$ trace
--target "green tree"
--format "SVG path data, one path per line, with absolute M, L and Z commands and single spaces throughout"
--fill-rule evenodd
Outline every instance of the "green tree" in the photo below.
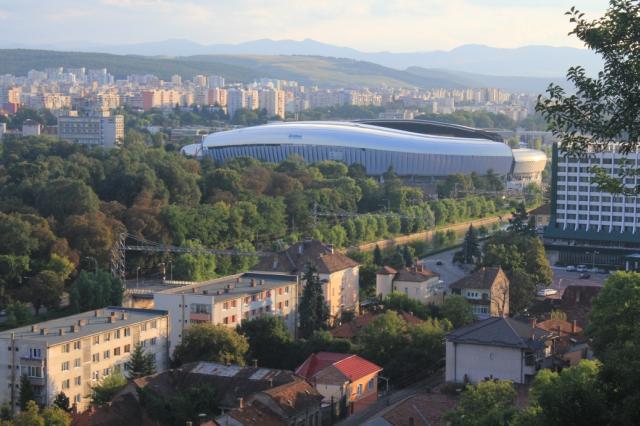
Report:
M 329 315 L 329 310 L 324 298 L 324 294 L 320 280 L 315 267 L 309 265 L 304 277 L 305 286 L 302 295 L 299 308 L 300 318 L 300 332 L 302 337 L 308 337 L 312 335 L 314 331 L 324 329 L 326 325 Z
M 536 109 L 546 119 L 549 128 L 560 141 L 562 150 L 573 155 L 582 155 L 591 147 L 599 151 L 607 150 L 611 141 L 619 141 L 623 155 L 633 152 L 639 145 L 640 127 L 635 112 L 640 109 L 640 88 L 636 83 L 640 66 L 640 46 L 633 41 L 640 38 L 640 14 L 637 2 L 628 0 L 610 0 L 608 9 L 602 17 L 589 21 L 583 13 L 574 7 L 567 13 L 574 27 L 570 34 L 575 35 L 585 46 L 601 56 L 604 63 L 603 70 L 594 78 L 581 66 L 572 66 L 567 73 L 567 79 L 573 88 L 570 95 L 559 85 L 551 84 L 547 90 L 546 97 L 539 97 Z M 634 176 L 637 172 L 634 166 L 623 159 L 619 168 L 620 172 L 614 177 L 600 167 L 594 167 L 600 188 L 606 191 L 635 194 L 640 193 L 640 187 L 624 186 L 624 176 Z
M 640 390 L 637 385 L 640 378 L 640 358 L 637 354 L 640 347 L 640 335 L 636 332 L 637 320 L 640 316 L 640 274 L 618 272 L 607 279 L 603 288 L 593 302 L 593 306 L 586 331 L 591 340 L 595 355 L 602 363 L 600 374 L 601 386 L 607 397 L 614 424 L 633 424 L 640 416 Z
M 132 378 L 147 376 L 156 373 L 156 363 L 154 354 L 145 352 L 142 344 L 139 343 L 135 345 L 134 349 L 125 365 L 125 369 Z
M 92 406 L 103 406 L 109 403 L 113 398 L 127 383 L 126 377 L 119 373 L 114 373 L 103 378 L 96 384 L 91 386 L 90 399 Z
M 382 366 L 386 365 L 408 344 L 409 340 L 407 334 L 407 323 L 394 311 L 390 310 L 377 317 L 361 330 L 358 335 L 358 341 L 362 348 L 361 352 L 363 357 L 376 363 Z
M 599 425 L 608 424 L 610 419 L 607 404 L 607 396 L 598 379 L 599 365 L 596 361 L 583 360 L 577 365 L 564 369 L 559 373 L 546 369 L 539 371 L 529 391 L 531 405 L 541 408 L 537 412 L 537 420 L 540 425 L 560 426 L 571 425 Z
M 384 263 L 381 250 L 379 246 L 376 243 L 373 254 L 373 264 L 377 266 L 383 266 Z
M 453 426 L 491 426 L 508 425 L 510 420 L 516 411 L 514 404 L 516 396 L 516 392 L 511 382 L 507 381 L 486 381 L 481 382 L 476 385 L 467 385 L 463 393 L 461 394 L 458 406 L 454 411 L 448 413 L 445 418 Z
M 248 360 L 256 359 L 260 366 L 272 368 L 285 368 L 284 363 L 285 359 L 282 355 L 291 349 L 292 338 L 282 318 L 274 316 L 263 316 L 247 321 L 243 321 L 238 331 L 247 338 L 249 345 L 249 349 Z
M 43 417 L 39 413 L 39 409 L 37 405 L 33 400 L 28 400 L 20 413 L 16 415 L 13 422 L 14 426 L 45 426 L 45 421 Z
M 22 288 L 20 294 L 22 300 L 26 302 L 31 302 L 37 316 L 43 306 L 50 310 L 59 306 L 60 300 L 63 290 L 63 283 L 59 275 L 52 271 L 45 270 L 40 272 L 29 280 L 27 281 L 27 285 Z
M 66 395 L 65 393 L 61 391 L 56 396 L 53 402 L 53 405 L 68 412 L 70 411 L 70 400 Z
M 179 365 L 190 362 L 197 361 L 205 361 L 223 363 L 223 364 L 230 363 L 244 365 L 246 355 L 249 348 L 247 338 L 239 334 L 234 330 L 222 325 L 216 325 L 205 323 L 192 325 L 184 334 L 181 343 L 175 348 L 173 356 L 175 362 Z
M 462 246 L 462 250 L 456 254 L 459 259 L 466 264 L 474 264 L 480 260 L 481 255 L 480 244 L 478 238 L 478 233 L 474 227 L 470 225 L 465 235 Z
M 470 324 L 475 320 L 472 307 L 468 301 L 463 297 L 459 295 L 451 295 L 446 297 L 440 308 L 440 312 L 443 318 L 445 318 L 451 322 L 454 328 L 458 328 Z
M 21 410 L 25 410 L 27 408 L 29 401 L 35 400 L 35 394 L 31 382 L 25 374 L 21 376 L 20 383 L 20 390 L 19 401 Z
M 71 415 L 66 411 L 58 407 L 48 407 L 43 409 L 41 414 L 44 421 L 45 426 L 71 426 Z
M 512 215 L 512 216 L 509 220 L 508 230 L 516 234 L 528 236 L 535 236 L 535 229 L 532 225 L 532 221 L 527 211 L 524 203 L 519 203 Z

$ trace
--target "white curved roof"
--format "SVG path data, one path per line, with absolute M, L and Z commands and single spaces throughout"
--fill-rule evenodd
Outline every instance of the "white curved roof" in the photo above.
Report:
M 544 170 L 547 160 L 547 156 L 543 151 L 526 148 L 520 148 L 516 149 L 513 149 L 514 163 L 514 167 L 513 174 L 524 173 L 539 173 Z
M 461 156 L 513 157 L 510 147 L 505 144 L 485 139 L 464 138 L 427 135 L 381 127 L 349 122 L 289 122 L 256 126 L 214 133 L 207 136 L 203 142 L 203 148 L 208 148 L 250 145 L 312 145 L 335 146 L 401 152 Z

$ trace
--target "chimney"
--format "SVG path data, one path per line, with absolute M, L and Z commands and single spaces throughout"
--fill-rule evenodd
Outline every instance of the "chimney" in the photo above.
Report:
M 256 285 L 255 279 L 252 278 L 250 282 L 250 286 L 253 287 L 257 286 Z
M 47 335 L 48 331 L 48 329 L 47 328 L 44 328 L 40 329 L 40 334 L 43 335 Z
M 327 244 L 326 247 L 327 251 L 331 254 L 335 253 L 334 252 L 334 245 L 332 244 Z
M 196 288 L 194 287 L 191 288 L 192 293 L 196 293 Z
M 127 313 L 123 312 L 122 311 L 120 319 L 123 320 L 127 320 L 128 318 L 128 317 Z
M 193 426 L 193 423 L 191 421 L 187 421 L 185 425 L 188 426 Z
M 304 250 L 304 243 L 300 243 L 298 246 L 298 254 L 303 254 Z
M 59 330 L 59 336 L 63 336 L 65 334 L 65 330 L 61 328 Z
M 537 322 L 536 318 L 532 318 L 530 321 L 531 328 L 536 328 Z
M 94 311 L 94 317 L 100 317 L 101 313 L 101 310 L 98 309 Z
M 202 293 L 203 295 L 207 295 L 208 294 L 208 290 L 203 290 Z
M 115 316 L 109 316 L 108 319 L 108 323 L 115 323 L 117 320 Z
M 571 324 L 571 332 L 572 334 L 576 334 L 577 332 L 577 321 L 575 320 L 573 320 Z
M 229 293 L 230 289 L 229 288 L 225 288 L 224 291 L 224 293 Z
M 268 380 L 269 388 L 273 388 L 273 379 L 270 379 Z
M 39 325 L 35 324 L 31 326 L 31 332 L 37 333 L 38 331 L 39 333 Z
M 258 367 L 258 360 L 254 358 L 252 361 L 253 363 L 253 367 L 256 368 Z
M 237 397 L 238 407 L 241 411 L 244 407 L 244 399 L 242 397 L 239 397 L 238 399 Z
M 80 330 L 80 326 L 76 324 L 73 324 L 71 327 L 71 332 L 74 333 L 78 332 Z
M 241 281 L 241 277 L 236 277 L 236 282 L 238 285 Z
M 87 325 L 87 320 L 85 319 L 80 319 L 77 324 L 81 327 Z
M 265 281 L 266 280 L 262 279 L 261 278 L 260 283 L 261 286 L 264 285 Z

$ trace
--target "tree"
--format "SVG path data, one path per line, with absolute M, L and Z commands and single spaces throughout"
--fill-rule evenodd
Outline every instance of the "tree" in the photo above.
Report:
M 508 230 L 516 234 L 528 236 L 535 236 L 535 227 L 532 226 L 532 218 L 530 218 L 524 203 L 519 203 L 512 215 L 512 216 L 509 220 Z
M 63 290 L 63 283 L 58 274 L 52 271 L 45 270 L 40 272 L 29 280 L 27 281 L 27 285 L 22 288 L 21 295 L 21 299 L 26 302 L 31 302 L 37 316 L 42 306 L 48 309 L 57 308 L 60 302 Z
M 255 359 L 260 366 L 271 368 L 285 368 L 283 354 L 289 350 L 292 342 L 292 338 L 282 318 L 274 316 L 263 316 L 247 321 L 243 321 L 238 331 L 247 338 L 249 345 L 249 352 L 248 356 L 249 360 Z
M 474 227 L 470 225 L 465 235 L 462 246 L 462 250 L 454 255 L 455 258 L 460 260 L 466 264 L 473 264 L 480 259 L 481 255 L 480 244 L 478 238 L 478 233 Z
M 90 399 L 92 406 L 103 406 L 109 403 L 113 398 L 127 383 L 126 377 L 119 373 L 114 373 L 103 378 L 96 384 L 91 387 Z
M 102 270 L 98 270 L 97 274 L 81 271 L 77 278 L 72 284 L 69 292 L 70 304 L 75 312 L 86 310 L 101 308 L 107 306 L 118 306 L 122 303 L 123 287 L 120 279 L 111 276 L 111 274 Z
M 141 344 L 139 343 L 135 345 L 133 352 L 132 352 L 128 361 L 125 365 L 125 368 L 132 378 L 147 376 L 156 373 L 156 363 L 154 354 L 150 353 L 146 354 Z
M 20 393 L 19 398 L 20 406 L 21 410 L 25 410 L 27 407 L 29 401 L 35 400 L 35 394 L 31 382 L 27 376 L 23 374 L 20 381 Z
M 602 363 L 600 374 L 601 386 L 608 397 L 608 402 L 615 424 L 631 424 L 640 417 L 640 390 L 637 385 L 640 380 L 640 358 L 638 354 L 640 347 L 640 335 L 636 332 L 637 320 L 640 316 L 640 274 L 618 272 L 607 279 L 605 285 L 593 302 L 586 333 L 592 340 L 592 345 L 595 355 Z
M 53 405 L 68 412 L 70 411 L 70 400 L 66 395 L 65 393 L 61 391 L 61 392 L 57 394 L 53 402 Z
M 610 417 L 607 407 L 606 395 L 598 380 L 599 364 L 594 361 L 583 360 L 579 364 L 572 367 L 563 369 L 560 373 L 545 369 L 538 372 L 529 392 L 532 406 L 541 408 L 537 412 L 537 419 L 541 425 L 557 426 L 572 425 L 601 425 L 609 423 Z
M 414 255 L 415 253 L 413 249 L 407 245 L 403 246 L 402 256 L 404 261 L 404 265 L 405 267 L 409 267 L 413 266 L 414 262 Z
M 516 392 L 511 382 L 507 381 L 486 381 L 481 382 L 476 385 L 467 385 L 464 391 L 461 395 L 457 408 L 453 411 L 448 413 L 445 418 L 453 426 L 487 426 L 508 425 L 510 420 L 516 411 L 514 404 L 516 396 Z
M 44 421 L 45 426 L 71 426 L 71 415 L 66 411 L 58 407 L 48 407 L 43 410 L 41 414 Z
M 407 328 L 406 322 L 394 311 L 389 310 L 383 314 L 378 316 L 360 331 L 358 335 L 358 341 L 362 347 L 362 353 L 363 357 L 376 363 L 384 367 L 387 364 L 407 345 L 409 340 L 406 334 Z
M 459 295 L 451 295 L 446 297 L 440 308 L 441 315 L 452 323 L 454 328 L 458 328 L 472 323 L 475 319 L 472 307 L 468 301 L 463 297 Z
M 568 95 L 560 85 L 552 84 L 547 89 L 547 98 L 539 97 L 536 109 L 546 119 L 549 128 L 560 141 L 561 149 L 571 155 L 584 155 L 590 147 L 598 151 L 604 151 L 612 141 L 620 142 L 620 152 L 625 155 L 636 150 L 640 142 L 640 125 L 635 112 L 640 109 L 640 88 L 637 83 L 640 66 L 640 46 L 634 41 L 640 39 L 640 6 L 637 2 L 628 0 L 610 0 L 609 7 L 604 16 L 594 20 L 585 19 L 584 14 L 574 7 L 567 12 L 574 27 L 570 34 L 577 36 L 587 47 L 603 57 L 604 67 L 596 77 L 591 77 L 582 66 L 570 67 L 566 78 L 575 89 L 575 94 Z M 632 164 L 628 164 L 622 159 L 617 176 L 612 176 L 599 167 L 592 168 L 597 174 L 596 183 L 605 191 L 634 194 L 640 193 L 640 187 L 624 187 L 624 176 L 634 176 L 637 172 Z
M 43 417 L 39 413 L 39 409 L 37 405 L 33 400 L 29 400 L 22 409 L 22 411 L 15 417 L 14 422 L 14 426 L 45 426 L 45 421 Z
M 383 266 L 384 263 L 381 250 L 379 246 L 376 244 L 373 254 L 373 264 L 377 266 Z
M 216 362 L 225 364 L 230 363 L 244 365 L 249 346 L 246 337 L 239 334 L 234 330 L 222 325 L 215 325 L 208 323 L 192 325 L 184 334 L 181 343 L 175 348 L 173 356 L 175 362 L 179 365 L 190 362 L 197 361 L 203 361 Z
M 312 335 L 314 331 L 325 328 L 329 315 L 329 310 L 324 298 L 324 294 L 320 280 L 316 268 L 310 265 L 304 277 L 305 287 L 302 294 L 299 308 L 300 318 L 300 332 L 302 337 L 308 337 Z

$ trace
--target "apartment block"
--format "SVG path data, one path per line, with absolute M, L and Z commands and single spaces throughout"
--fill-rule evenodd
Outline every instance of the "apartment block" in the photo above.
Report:
M 257 273 L 245 273 L 169 289 L 154 293 L 154 308 L 168 311 L 171 321 L 170 354 L 180 342 L 184 333 L 192 324 L 207 323 L 223 325 L 234 328 L 244 321 L 267 315 L 275 315 L 281 317 L 291 334 L 295 335 L 297 320 L 298 294 L 298 281 L 296 275 Z
M 168 368 L 168 349 L 169 319 L 166 311 L 110 307 L 0 332 L 0 369 L 5 372 L 0 375 L 0 402 L 11 403 L 14 410 L 19 404 L 21 376 L 26 376 L 31 382 L 38 404 L 49 405 L 59 392 L 64 392 L 80 411 L 88 407 L 91 385 L 115 372 L 124 372 L 124 366 L 136 344 L 141 344 L 146 352 L 154 355 L 158 372 Z
M 121 144 L 124 139 L 124 118 L 121 114 L 112 116 L 107 114 L 101 115 L 78 116 L 73 114 L 66 116 L 62 116 L 58 118 L 58 136 L 62 139 L 85 145 L 100 146 L 107 148 L 112 148 Z
M 555 143 L 553 154 L 552 183 L 551 191 L 552 195 L 550 222 L 545 231 L 545 246 L 553 261 L 568 264 L 584 264 L 592 267 L 640 269 L 640 264 L 634 259 L 640 259 L 640 197 L 622 194 L 614 194 L 601 191 L 594 180 L 595 176 L 592 168 L 596 166 L 604 170 L 607 175 L 618 179 L 622 161 L 632 169 L 640 169 L 640 148 L 627 154 L 621 153 L 619 145 L 611 144 L 602 152 L 591 148 L 582 156 L 565 155 Z M 624 177 L 624 185 L 629 189 L 640 186 L 640 175 Z

